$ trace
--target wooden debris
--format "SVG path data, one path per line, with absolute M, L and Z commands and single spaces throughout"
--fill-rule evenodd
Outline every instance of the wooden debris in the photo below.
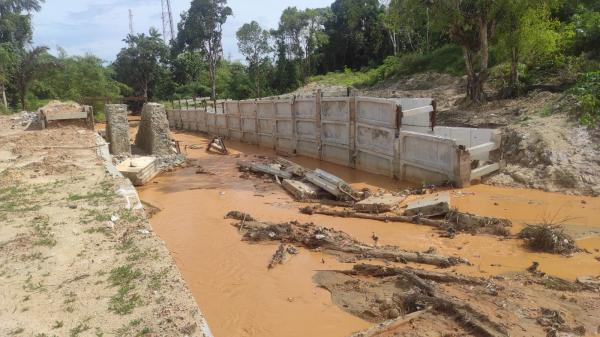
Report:
M 401 275 L 405 275 L 407 271 L 423 279 L 425 279 L 443 283 L 455 283 L 477 285 L 484 285 L 488 282 L 482 278 L 470 277 L 461 275 L 454 273 L 444 273 L 408 268 L 399 268 L 365 264 L 354 265 L 353 270 L 345 272 L 350 275 L 360 275 L 376 277 L 385 277 Z
M 234 225 L 244 232 L 243 239 L 247 241 L 259 242 L 266 241 L 276 241 L 298 245 L 311 249 L 319 248 L 325 251 L 352 254 L 357 258 L 362 259 L 373 258 L 398 262 L 410 262 L 433 265 L 444 268 L 460 264 L 469 264 L 468 260 L 458 257 L 452 257 L 401 250 L 399 247 L 393 246 L 376 247 L 359 242 L 344 232 L 317 226 L 313 224 L 302 224 L 297 222 L 283 223 L 267 223 L 255 221 L 246 221 L 243 225 L 239 223 Z
M 365 330 L 353 334 L 349 337 L 372 337 L 381 336 L 413 320 L 418 318 L 424 314 L 430 312 L 432 308 L 426 308 L 400 317 L 396 319 L 385 321 Z
M 283 264 L 285 261 L 287 257 L 286 245 L 284 244 L 280 244 L 278 248 L 272 258 L 268 266 L 268 269 L 272 269 L 277 265 Z

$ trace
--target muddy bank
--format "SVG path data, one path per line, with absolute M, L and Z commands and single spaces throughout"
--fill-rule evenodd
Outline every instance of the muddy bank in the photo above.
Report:
M 245 212 L 262 221 L 279 223 L 296 220 L 302 223 L 312 223 L 345 232 L 361 242 L 370 243 L 374 233 L 379 237 L 379 246 L 390 245 L 413 251 L 424 252 L 433 247 L 439 255 L 464 257 L 473 264 L 456 266 L 451 269 L 465 276 L 486 277 L 524 271 L 535 261 L 539 262 L 541 271 L 573 281 L 579 276 L 598 270 L 600 263 L 595 257 L 600 246 L 600 225 L 596 215 L 600 213 L 600 199 L 569 196 L 532 190 L 504 188 L 482 185 L 450 191 L 453 206 L 462 211 L 485 216 L 510 219 L 513 224 L 511 231 L 515 235 L 528 223 L 538 223 L 557 214 L 573 219 L 565 223 L 568 232 L 576 238 L 578 246 L 593 253 L 577 253 L 569 258 L 558 255 L 536 253 L 528 250 L 521 240 L 511 240 L 485 235 L 457 234 L 454 239 L 441 237 L 435 229 L 416 224 L 379 222 L 365 219 L 337 218 L 317 214 L 308 216 L 298 211 L 307 204 L 298 203 L 271 179 L 240 173 L 236 165 L 239 160 L 252 160 L 254 156 L 275 155 L 269 150 L 234 142 L 226 142 L 231 155 L 206 154 L 207 138 L 189 133 L 177 133 L 173 136 L 181 142 L 191 161 L 190 167 L 163 175 L 140 190 L 142 199 L 161 209 L 151 220 L 153 227 L 166 242 L 185 278 L 217 336 L 347 336 L 354 332 L 370 327 L 372 323 L 343 311 L 332 302 L 329 292 L 316 286 L 311 279 L 317 270 L 351 270 L 352 264 L 339 262 L 337 258 L 324 253 L 300 248 L 299 253 L 271 270 L 267 268 L 280 243 L 250 245 L 242 241 L 239 231 L 223 216 L 233 209 Z M 337 175 L 357 189 L 368 187 L 375 191 L 381 189 L 400 191 L 408 187 L 395 180 L 305 158 L 297 157 L 291 159 L 309 168 L 320 167 Z M 436 329 L 432 322 L 432 330 L 445 331 L 456 326 L 453 322 L 440 321 Z M 422 269 L 432 268 L 424 265 L 413 265 Z
M 174 336 L 178 335 L 209 336 L 205 321 L 163 242 L 154 233 L 133 193 L 126 201 L 127 187 L 134 191 L 128 181 L 114 177 L 107 171 L 106 162 L 97 153 L 97 137 L 92 131 L 71 127 L 49 130 L 25 132 L 8 117 L 0 117 L 0 298 L 0 335 L 47 336 L 123 336 L 146 335 Z

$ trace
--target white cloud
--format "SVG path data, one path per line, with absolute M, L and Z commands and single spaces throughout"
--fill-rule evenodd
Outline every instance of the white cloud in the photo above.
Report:
M 134 18 L 134 29 L 136 33 L 147 32 L 150 27 L 155 27 L 162 31 L 161 10 L 161 0 L 128 0 L 124 1 L 114 0 L 49 0 L 43 6 L 41 12 L 34 14 L 34 43 L 38 45 L 46 45 L 52 48 L 59 46 L 63 48 L 70 54 L 92 53 L 107 61 L 114 60 L 115 56 L 124 45 L 122 41 L 129 32 L 128 10 L 132 9 Z M 333 0 L 262 0 L 258 1 L 240 0 L 230 0 L 229 5 L 233 10 L 234 16 L 229 19 L 224 27 L 223 38 L 224 53 L 234 59 L 242 59 L 237 47 L 237 41 L 235 35 L 240 26 L 253 20 L 257 21 L 265 28 L 275 28 L 277 24 L 282 11 L 289 6 L 295 6 L 299 8 L 312 8 L 329 6 Z M 172 0 L 174 21 L 178 22 L 182 12 L 189 8 L 190 0 Z

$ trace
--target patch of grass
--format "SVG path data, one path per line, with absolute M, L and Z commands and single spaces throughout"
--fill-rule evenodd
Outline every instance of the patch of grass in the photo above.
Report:
M 113 287 L 119 287 L 117 294 L 111 297 L 109 304 L 109 310 L 121 315 L 130 314 L 134 308 L 142 303 L 141 298 L 138 294 L 134 292 L 135 288 L 133 282 L 141 276 L 142 272 L 138 270 L 134 270 L 132 265 L 116 267 L 115 269 L 111 270 L 108 280 Z
M 27 279 L 25 281 L 23 287 L 24 290 L 30 292 L 43 291 L 46 289 L 45 288 L 42 282 L 35 283 L 32 281 L 32 277 L 30 274 Z
M 579 108 L 576 112 L 581 124 L 591 128 L 600 128 L 600 71 L 594 71 L 583 74 L 574 87 L 569 90 L 570 93 L 576 96 L 579 102 Z
M 34 233 L 37 238 L 34 244 L 37 245 L 49 247 L 54 247 L 57 243 L 55 239 L 54 240 L 54 235 L 51 231 L 51 227 L 49 223 L 49 217 L 35 217 L 33 225 Z
M 138 332 L 136 333 L 131 332 L 134 331 L 141 325 L 142 321 L 141 319 L 135 319 L 124 325 L 115 331 L 115 335 L 118 337 L 131 336 L 135 336 L 137 337 L 146 335 L 152 333 L 151 329 L 147 327 L 145 327 Z
M 0 212 L 5 212 L 12 213 L 17 212 L 19 213 L 40 210 L 40 206 L 35 204 L 29 197 L 31 196 L 28 190 L 24 188 L 16 186 L 9 186 L 0 188 Z
M 64 326 L 64 322 L 62 321 L 55 321 L 54 326 L 53 324 L 52 329 L 58 329 L 63 327 Z
M 72 303 L 76 301 L 77 295 L 73 292 L 72 291 L 68 293 L 65 296 L 64 304 L 68 304 Z
M 84 215 L 82 215 L 80 219 L 82 223 L 87 224 L 88 224 L 95 221 L 101 223 L 106 222 L 111 220 L 111 215 L 107 213 L 94 209 L 89 209 L 87 210 L 86 210 Z
M 80 335 L 82 333 L 90 329 L 90 328 L 86 323 L 82 322 L 83 323 L 79 323 L 77 326 L 70 330 L 70 332 L 69 336 L 72 337 L 76 337 Z
M 94 227 L 85 230 L 84 233 L 89 234 L 101 233 L 105 235 L 106 236 L 111 236 L 111 229 L 107 227 Z
M 169 268 L 164 268 L 159 272 L 152 275 L 151 275 L 149 284 L 149 288 L 153 290 L 158 290 L 160 289 L 162 285 L 162 281 L 167 275 L 169 271 Z
M 67 199 L 70 202 L 84 200 L 93 205 L 98 205 L 102 203 L 107 203 L 113 200 L 116 196 L 113 185 L 110 181 L 105 181 L 100 183 L 97 190 L 82 195 L 78 194 L 70 194 Z

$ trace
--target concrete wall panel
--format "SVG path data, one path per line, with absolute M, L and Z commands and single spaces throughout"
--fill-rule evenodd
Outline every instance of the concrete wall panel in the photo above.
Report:
M 322 160 L 338 164 L 345 166 L 351 166 L 351 152 L 348 147 L 338 145 L 334 144 L 322 143 Z
M 390 128 L 397 128 L 397 107 L 395 102 L 385 99 L 361 97 L 356 97 L 357 113 L 357 121 L 363 123 L 375 126 L 378 126 Z
M 315 98 L 309 99 L 298 99 L 295 101 L 294 108 L 295 117 L 302 119 L 316 119 L 316 107 Z
M 357 148 L 374 152 L 389 156 L 394 156 L 395 129 L 391 129 L 373 126 L 361 123 L 357 124 L 356 141 Z
M 393 157 L 374 153 L 368 151 L 362 150 L 358 150 L 356 158 L 356 167 L 361 170 L 377 174 L 385 175 L 393 178 L 394 172 L 394 161 Z
M 297 137 L 300 139 L 312 139 L 316 140 L 316 129 L 315 122 L 313 121 L 300 120 L 296 120 L 296 129 L 295 127 Z
M 432 125 L 431 120 L 431 114 L 434 110 L 432 106 L 427 106 L 409 110 L 405 111 L 404 109 L 402 112 L 403 117 L 402 120 L 402 127 L 407 126 L 411 126 L 428 127 L 431 129 Z
M 296 148 L 297 154 L 302 155 L 313 158 L 319 158 L 319 149 L 318 145 L 316 141 L 310 140 L 299 139 L 296 144 Z

